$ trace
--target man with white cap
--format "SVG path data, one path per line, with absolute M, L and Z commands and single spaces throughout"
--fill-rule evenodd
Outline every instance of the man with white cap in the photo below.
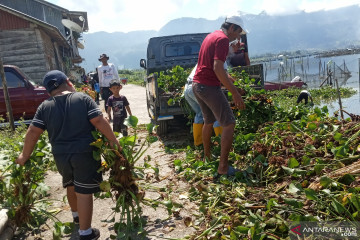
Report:
M 231 16 L 226 18 L 224 23 L 222 24 L 221 29 L 209 34 L 204 40 L 201 46 L 199 54 L 198 63 L 195 75 L 193 79 L 193 90 L 202 111 L 204 119 L 204 124 L 202 132 L 202 136 L 204 149 L 204 157 L 210 159 L 211 154 L 210 147 L 213 123 L 217 120 L 223 128 L 221 139 L 221 151 L 219 167 L 217 171 L 219 175 L 227 174 L 228 175 L 235 175 L 235 169 L 228 164 L 228 158 L 230 149 L 232 144 L 235 125 L 235 118 L 227 99 L 221 89 L 221 84 L 225 86 L 232 94 L 232 99 L 236 108 L 242 110 L 246 108 L 243 100 L 237 89 L 229 78 L 224 68 L 224 63 L 228 54 L 230 42 L 236 39 L 240 39 L 240 35 L 246 33 L 242 19 L 238 16 Z

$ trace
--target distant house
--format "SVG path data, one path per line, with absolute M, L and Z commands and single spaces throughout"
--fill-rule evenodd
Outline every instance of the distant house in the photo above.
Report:
M 87 12 L 73 12 L 42 0 L 0 0 L 0 56 L 5 64 L 9 64 L 18 66 L 36 82 L 40 82 L 47 71 L 57 69 L 66 72 L 70 77 L 78 72 L 83 72 L 82 68 L 76 65 L 83 60 L 79 54 L 78 50 L 78 46 L 82 47 L 78 40 L 80 36 L 80 32 L 88 30 L 87 19 Z M 63 25 L 63 19 L 71 23 L 70 29 Z M 73 24 L 77 28 L 77 33 L 71 28 Z M 75 78 L 79 76 L 72 76 Z

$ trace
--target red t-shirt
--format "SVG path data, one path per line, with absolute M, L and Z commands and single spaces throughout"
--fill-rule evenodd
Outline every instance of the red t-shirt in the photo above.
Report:
M 213 69 L 214 65 L 214 60 L 220 60 L 225 62 L 229 49 L 229 38 L 220 30 L 218 30 L 208 35 L 207 35 L 202 44 L 200 49 L 197 68 L 193 81 L 199 83 L 206 85 L 215 86 L 221 86 L 221 84 L 215 73 Z

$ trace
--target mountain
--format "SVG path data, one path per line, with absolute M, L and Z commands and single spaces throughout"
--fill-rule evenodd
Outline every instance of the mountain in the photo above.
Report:
M 282 51 L 313 50 L 323 50 L 344 48 L 356 45 L 360 45 L 360 17 L 360 5 L 352 6 L 325 11 L 325 10 L 310 13 L 302 12 L 290 15 L 274 16 L 269 15 L 264 12 L 257 15 L 240 13 L 245 23 L 245 28 L 249 31 L 248 38 L 249 53 L 250 57 L 263 54 L 270 53 L 276 54 Z M 97 60 L 101 53 L 107 53 L 110 57 L 110 61 L 120 68 L 131 69 L 139 69 L 139 60 L 146 57 L 146 51 L 148 39 L 152 37 L 187 33 L 210 32 L 219 29 L 224 20 L 224 16 L 214 20 L 209 20 L 202 18 L 181 18 L 172 20 L 165 25 L 158 31 L 134 31 L 126 33 L 118 32 L 110 33 L 104 32 L 86 33 L 82 35 L 85 42 L 85 49 L 80 51 L 80 55 L 86 60 L 81 64 L 88 72 L 93 70 L 101 63 Z

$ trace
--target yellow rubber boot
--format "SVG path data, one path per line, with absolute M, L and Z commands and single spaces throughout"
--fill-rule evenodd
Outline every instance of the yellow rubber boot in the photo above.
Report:
M 201 145 L 203 143 L 202 140 L 202 131 L 203 125 L 202 123 L 198 124 L 199 123 L 193 123 L 193 129 L 194 145 L 196 146 Z
M 218 136 L 222 134 L 222 132 L 223 128 L 220 126 L 218 127 L 214 127 L 214 131 L 216 136 Z

